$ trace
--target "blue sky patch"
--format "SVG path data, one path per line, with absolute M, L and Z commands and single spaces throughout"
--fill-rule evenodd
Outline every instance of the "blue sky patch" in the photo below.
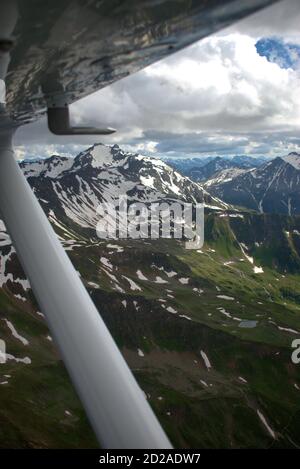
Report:
M 278 38 L 261 38 L 256 44 L 256 49 L 259 55 L 266 57 L 269 62 L 275 63 L 281 67 L 287 69 L 287 68 L 298 69 L 300 64 L 300 45 L 288 43 L 285 43 L 282 39 Z

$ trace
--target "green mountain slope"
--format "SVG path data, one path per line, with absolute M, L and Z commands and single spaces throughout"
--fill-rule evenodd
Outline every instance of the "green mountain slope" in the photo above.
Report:
M 54 226 L 92 297 L 151 404 L 176 447 L 212 448 L 255 447 L 300 447 L 300 367 L 291 362 L 292 340 L 300 337 L 300 219 L 296 217 L 258 215 L 246 212 L 232 215 L 218 212 L 206 215 L 206 242 L 200 251 L 185 250 L 183 243 L 176 240 L 102 241 L 90 235 L 92 231 L 56 222 Z M 7 353 L 19 358 L 28 357 L 31 362 L 26 364 L 12 359 L 0 367 L 0 394 L 0 420 L 1 424 L 0 447 L 94 447 L 96 443 L 55 348 L 29 289 L 22 289 L 16 278 L 23 278 L 15 254 L 11 252 L 2 273 L 6 280 L 0 292 L 0 337 L 7 341 Z M 19 335 L 29 341 L 27 346 L 11 332 L 6 320 L 11 322 Z M 6 246 L 1 257 L 11 249 Z

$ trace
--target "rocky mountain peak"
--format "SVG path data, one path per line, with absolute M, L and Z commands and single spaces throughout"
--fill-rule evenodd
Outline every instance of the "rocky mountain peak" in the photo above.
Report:
M 283 157 L 282 159 L 287 163 L 288 163 L 294 167 L 295 169 L 300 170 L 300 154 L 296 152 L 290 152 L 288 155 Z

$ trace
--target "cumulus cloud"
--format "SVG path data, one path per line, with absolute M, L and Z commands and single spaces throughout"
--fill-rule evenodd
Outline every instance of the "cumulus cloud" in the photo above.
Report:
M 240 154 L 247 153 L 276 155 L 299 149 L 300 105 L 300 71 L 289 68 L 281 68 L 279 64 L 268 61 L 266 57 L 259 55 L 255 46 L 258 38 L 267 35 L 278 35 L 281 23 L 281 32 L 296 39 L 296 17 L 300 20 L 299 3 L 293 0 L 279 4 L 216 35 L 207 38 L 182 51 L 76 103 L 71 107 L 75 123 L 106 124 L 117 128 L 118 132 L 112 136 L 103 138 L 103 142 L 116 143 L 136 151 L 160 155 L 168 154 L 178 156 L 193 154 Z M 24 145 L 31 140 L 36 146 L 41 145 L 62 145 L 71 146 L 69 152 L 75 151 L 77 146 L 95 142 L 95 138 L 81 137 L 59 140 L 43 131 L 46 124 L 43 120 L 27 129 L 22 129 L 17 140 Z M 297 15 L 294 6 L 298 3 Z M 287 16 L 289 20 L 283 21 Z

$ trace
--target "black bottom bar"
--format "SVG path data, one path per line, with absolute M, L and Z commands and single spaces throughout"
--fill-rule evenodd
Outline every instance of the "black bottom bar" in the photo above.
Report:
M 9 461 L 10 466 L 21 467 L 40 468 L 56 467 L 75 468 L 92 468 L 96 467 L 101 468 L 105 464 L 115 467 L 123 467 L 134 468 L 142 465 L 157 464 L 164 466 L 183 464 L 187 466 L 195 465 L 202 468 L 209 467 L 215 463 L 220 463 L 223 465 L 229 463 L 240 469 L 241 464 L 247 463 L 260 464 L 266 462 L 269 466 L 273 461 L 277 464 L 281 463 L 286 464 L 290 455 L 288 450 L 279 450 L 281 449 L 270 450 L 164 450 L 92 450 L 16 450 L 4 449 L 0 451 L 0 458 L 4 461 Z

